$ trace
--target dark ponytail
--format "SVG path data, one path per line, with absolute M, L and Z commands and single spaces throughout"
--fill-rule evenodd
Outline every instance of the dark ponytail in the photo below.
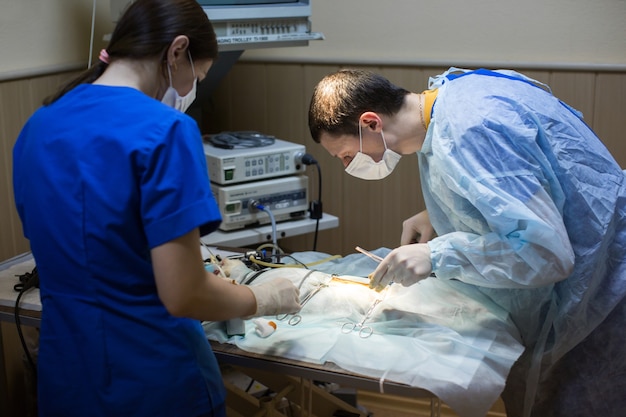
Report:
M 185 35 L 189 38 L 189 51 L 195 60 L 214 59 L 218 56 L 218 46 L 214 29 L 205 12 L 196 0 L 137 0 L 130 4 L 119 20 L 112 34 L 111 39 L 106 49 L 111 62 L 121 58 L 140 60 L 161 57 L 163 60 L 167 49 L 176 36 Z M 91 83 L 101 76 L 108 64 L 98 60 L 94 65 L 63 86 L 60 90 L 43 101 L 43 105 L 49 105 L 80 84 Z

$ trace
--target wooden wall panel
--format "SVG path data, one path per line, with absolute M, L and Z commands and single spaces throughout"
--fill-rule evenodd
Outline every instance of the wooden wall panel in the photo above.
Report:
M 1 260 L 29 250 L 28 242 L 23 238 L 21 226 L 15 207 L 12 189 L 12 151 L 15 140 L 21 129 L 21 125 L 33 111 L 35 107 L 33 103 L 29 82 L 14 81 L 0 84 L 0 102 L 4 103 L 0 110 L 2 125 L 1 133 L 2 137 L 0 143 L 2 155 L 2 181 L 0 181 L 0 195 L 2 195 L 2 204 L 0 208 L 0 255 Z
M 373 249 L 380 246 L 395 247 L 399 241 L 402 221 L 423 208 L 416 158 L 404 157 L 395 172 L 388 179 L 377 182 L 358 180 L 344 173 L 340 160 L 330 157 L 320 145 L 313 142 L 308 132 L 307 113 L 310 97 L 315 84 L 325 75 L 339 69 L 341 65 L 291 64 L 252 62 L 238 62 L 222 81 L 211 98 L 203 107 L 206 116 L 202 121 L 202 132 L 211 133 L 227 130 L 255 130 L 305 145 L 308 152 L 316 158 L 322 169 L 322 200 L 324 211 L 340 218 L 340 228 L 320 232 L 316 249 L 332 254 L 349 254 L 358 245 Z M 551 86 L 554 94 L 582 112 L 589 123 L 611 151 L 622 167 L 626 167 L 626 117 L 626 73 L 578 71 L 536 71 L 522 70 L 526 74 Z M 14 208 L 11 181 L 11 151 L 16 137 L 23 124 L 45 96 L 54 91 L 61 82 L 75 73 L 66 73 L 0 83 L 0 204 L 0 259 L 6 259 L 28 250 L 28 243 L 21 235 L 21 227 Z M 447 69 L 443 67 L 434 68 L 402 66 L 359 66 L 380 72 L 394 82 L 412 91 L 421 91 L 427 87 L 428 78 Z M 313 235 L 286 238 L 280 243 L 290 250 L 308 250 L 313 248 Z M 317 198 L 317 169 L 309 166 L 307 170 L 312 198 Z
M 275 126 L 271 131 L 261 131 L 272 135 L 279 139 L 305 145 L 306 129 L 305 113 L 303 110 L 305 99 L 303 79 L 303 67 L 299 65 L 278 65 L 268 64 L 265 72 L 266 98 L 264 105 L 266 117 L 266 126 Z M 300 235 L 280 243 L 290 251 L 313 250 L 314 237 L 309 235 Z M 309 177 L 309 190 L 311 199 L 315 199 L 318 193 L 317 174 L 314 167 L 307 168 L 307 173 Z
M 267 126 L 276 126 L 272 134 L 281 139 L 297 143 L 304 144 L 308 134 L 306 117 L 307 99 L 305 95 L 303 65 L 279 65 L 269 64 L 265 73 L 266 92 L 267 96 L 265 103 Z
M 344 235 L 342 225 L 344 217 L 344 197 L 345 199 L 343 176 L 343 168 L 337 159 L 332 157 L 318 144 L 313 141 L 308 131 L 308 109 L 313 90 L 318 81 L 325 75 L 337 70 L 339 66 L 329 65 L 305 65 L 303 69 L 303 102 L 302 102 L 304 126 L 302 127 L 304 132 L 304 144 L 308 153 L 314 157 L 321 168 L 322 184 L 322 202 L 324 212 L 334 215 L 339 218 L 340 227 L 321 232 L 318 241 L 317 250 L 331 254 L 342 254 Z M 317 168 L 309 167 L 307 171 L 311 182 L 317 184 Z M 314 198 L 318 197 L 317 192 Z
M 594 103 L 596 111 L 594 112 L 593 123 L 594 130 L 603 141 L 623 169 L 626 169 L 626 76 L 623 74 L 604 73 L 596 75 L 595 98 Z
M 594 110 L 595 104 L 594 96 L 596 79 L 596 74 L 589 72 L 560 72 L 551 74 L 549 84 L 552 89 L 554 95 L 574 108 L 582 113 L 584 118 L 589 125 L 593 127 Z
M 254 64 L 247 66 L 235 66 L 232 71 L 232 76 L 230 86 L 230 123 L 229 130 L 243 131 L 248 130 L 255 130 L 261 132 L 270 132 L 267 125 L 268 120 L 267 113 L 267 103 L 270 98 L 268 94 L 268 90 L 266 82 L 266 66 L 261 64 Z
M 8 129 L 8 115 L 4 110 L 6 104 L 3 104 L 0 108 L 0 214 L 0 259 L 4 259 L 9 257 L 16 252 L 15 244 L 14 229 L 16 222 L 13 208 L 14 204 L 11 189 L 11 172 L 12 168 L 11 157 L 11 142 L 7 139 L 10 134 L 10 129 Z M 6 85 L 0 84 L 0 103 L 10 103 L 9 102 Z

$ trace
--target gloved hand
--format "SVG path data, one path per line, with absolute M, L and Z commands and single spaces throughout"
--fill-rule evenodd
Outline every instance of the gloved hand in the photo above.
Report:
M 255 285 L 248 286 L 255 296 L 257 303 L 257 309 L 254 315 L 250 316 L 251 317 L 272 315 L 294 313 L 298 312 L 301 308 L 299 297 L 299 290 L 290 280 L 283 278 L 277 278 L 272 280 Z
M 222 270 L 228 278 L 233 279 L 237 282 L 241 282 L 244 276 L 253 271 L 247 267 L 242 261 L 235 259 L 226 258 L 221 261 L 220 266 Z
M 416 243 L 425 243 L 434 237 L 435 233 L 429 219 L 428 212 L 425 210 L 405 220 L 402 225 L 401 245 L 404 245 Z
M 431 252 L 428 244 L 422 243 L 401 246 L 393 250 L 386 256 L 373 273 L 369 275 L 370 281 L 370 288 L 380 291 L 384 288 L 391 282 L 398 283 L 404 286 L 409 286 L 419 281 L 428 277 L 432 272 L 431 257 Z

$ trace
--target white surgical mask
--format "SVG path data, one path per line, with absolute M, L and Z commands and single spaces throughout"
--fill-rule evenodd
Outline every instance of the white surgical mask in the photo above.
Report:
M 161 101 L 165 104 L 182 112 L 185 112 L 190 106 L 196 98 L 197 84 L 197 80 L 192 58 L 189 51 L 187 51 L 191 65 L 192 72 L 194 79 L 194 83 L 192 88 L 188 94 L 184 96 L 180 96 L 176 89 L 172 85 L 172 77 L 169 62 L 167 66 L 170 85 L 166 91 Z
M 360 122 L 359 127 L 360 150 L 355 156 L 348 166 L 345 168 L 345 172 L 355 177 L 367 180 L 378 180 L 387 177 L 393 170 L 400 160 L 401 156 L 387 147 L 384 137 L 383 131 L 381 129 L 381 135 L 385 149 L 382 159 L 378 162 L 375 162 L 372 157 L 362 152 L 362 132 Z

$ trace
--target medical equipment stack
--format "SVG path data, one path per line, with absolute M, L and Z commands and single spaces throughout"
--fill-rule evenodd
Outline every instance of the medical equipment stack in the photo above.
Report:
M 213 193 L 216 199 L 222 215 L 221 231 L 229 231 L 275 222 L 304 218 L 309 210 L 308 177 L 304 174 L 306 167 L 301 158 L 306 154 L 304 145 L 289 142 L 254 132 L 231 132 L 204 136 L 204 149 Z M 224 139 L 228 135 L 232 140 Z

